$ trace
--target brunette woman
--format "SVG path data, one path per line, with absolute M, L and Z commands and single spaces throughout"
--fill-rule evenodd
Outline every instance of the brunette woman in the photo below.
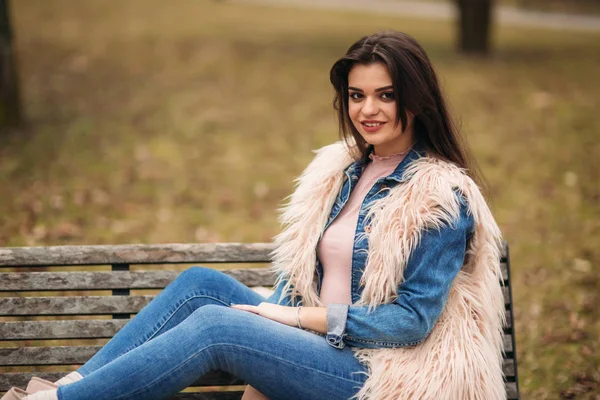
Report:
M 84 366 L 57 382 L 59 387 L 29 395 L 25 399 L 80 400 L 167 399 L 213 368 L 229 372 L 250 383 L 243 399 L 370 399 L 505 400 L 501 367 L 504 306 L 499 280 L 500 232 L 480 192 L 476 170 L 449 115 L 434 70 L 423 48 L 409 35 L 398 32 L 382 32 L 359 39 L 333 66 L 330 73 L 343 141 L 321 149 L 299 179 L 299 183 L 281 217 L 285 230 L 277 236 L 273 264 L 278 279 L 274 294 L 266 300 L 242 284 L 215 270 L 195 267 L 184 272 L 132 320 Z M 35 379 L 28 390 L 34 391 L 51 385 Z

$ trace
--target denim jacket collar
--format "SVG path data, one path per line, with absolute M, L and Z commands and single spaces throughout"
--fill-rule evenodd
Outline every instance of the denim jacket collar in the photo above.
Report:
M 407 181 L 409 179 L 404 174 L 408 166 L 414 161 L 426 155 L 425 146 L 421 142 L 417 142 L 405 157 L 391 174 L 384 178 L 384 180 L 400 183 Z M 354 162 L 346 168 L 345 173 L 350 177 L 354 176 L 356 180 L 360 177 L 366 165 L 369 157 L 373 150 L 372 144 L 368 149 L 366 156 Z

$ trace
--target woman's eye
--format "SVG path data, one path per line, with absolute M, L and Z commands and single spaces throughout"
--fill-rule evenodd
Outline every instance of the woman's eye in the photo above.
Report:
M 360 99 L 363 96 L 359 93 L 355 92 L 354 93 L 350 93 L 349 96 L 351 99 L 356 100 Z
M 381 94 L 381 98 L 385 100 L 393 100 L 394 98 L 394 93 L 392 92 L 385 92 Z

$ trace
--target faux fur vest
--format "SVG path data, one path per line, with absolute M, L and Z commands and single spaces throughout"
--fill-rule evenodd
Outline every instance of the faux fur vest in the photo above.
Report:
M 504 319 L 504 300 L 499 282 L 501 274 L 499 263 L 501 234 L 477 186 L 461 169 L 450 163 L 426 156 L 411 162 L 403 176 L 404 181 L 390 190 L 388 195 L 374 202 L 369 211 L 372 229 L 368 236 L 369 250 L 363 277 L 364 290 L 357 305 L 375 306 L 395 301 L 398 286 L 403 282 L 403 273 L 412 250 L 418 247 L 423 230 L 448 224 L 459 215 L 460 208 L 455 189 L 465 197 L 475 222 L 475 230 L 469 242 L 464 265 L 453 282 L 445 308 L 427 339 L 419 345 L 399 348 L 363 349 L 353 348 L 356 357 L 369 368 L 369 377 L 357 396 L 359 400 L 395 400 L 399 399 L 432 400 L 506 400 L 502 369 L 502 343 Z M 275 239 L 277 247 L 273 255 L 273 268 L 288 280 L 288 294 L 301 296 L 305 306 L 322 306 L 314 282 L 317 245 L 336 197 L 344 181 L 344 170 L 356 159 L 356 149 L 347 149 L 341 142 L 322 148 L 298 180 L 297 188 L 284 208 L 280 219 L 285 228 Z

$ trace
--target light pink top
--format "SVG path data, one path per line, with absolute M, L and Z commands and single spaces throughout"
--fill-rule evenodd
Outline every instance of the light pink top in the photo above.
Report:
M 323 267 L 323 276 L 320 296 L 324 307 L 330 303 L 345 304 L 351 304 L 351 270 L 354 240 L 359 210 L 365 197 L 376 181 L 380 178 L 390 175 L 404 158 L 406 153 L 386 157 L 370 156 L 372 162 L 368 163 L 360 178 L 352 192 L 350 198 L 334 221 L 326 230 L 317 248 L 317 253 Z

